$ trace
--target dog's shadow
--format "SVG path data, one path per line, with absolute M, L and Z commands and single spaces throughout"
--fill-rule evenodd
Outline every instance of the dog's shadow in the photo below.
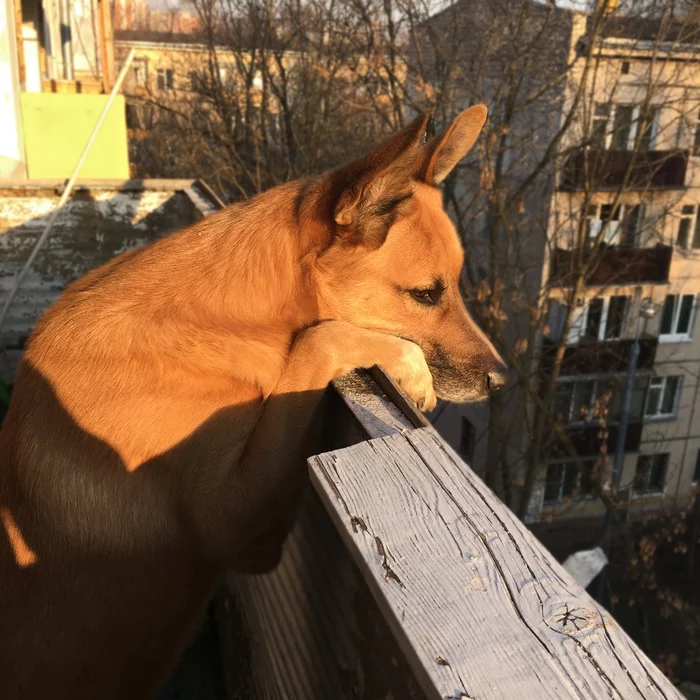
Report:
M 48 658 L 81 652 L 70 649 L 76 630 L 105 647 L 92 656 L 108 664 L 132 661 L 134 626 L 156 646 L 159 640 L 181 636 L 183 624 L 193 632 L 189 616 L 202 620 L 204 609 L 192 612 L 189 601 L 200 598 L 205 607 L 225 566 L 200 555 L 194 538 L 178 537 L 159 522 L 165 499 L 171 515 L 186 534 L 188 513 L 181 500 L 191 482 L 172 478 L 174 469 L 201 470 L 204 479 L 209 461 L 219 460 L 225 427 L 260 407 L 249 404 L 232 405 L 214 414 L 184 440 L 130 472 L 111 446 L 82 429 L 65 409 L 46 378 L 26 364 L 0 435 L 0 625 L 11 632 L 12 653 L 0 653 L 0 675 L 16 673 L 13 657 L 27 647 Z M 290 524 L 308 478 L 303 460 L 289 473 L 288 502 L 260 504 L 260 520 Z M 257 541 L 247 569 L 265 571 L 280 553 L 265 552 L 264 539 Z M 41 427 L 41 433 L 16 439 L 16 423 L 29 411 L 32 423 Z M 103 638 L 97 631 L 114 627 L 115 605 L 124 621 Z M 168 663 L 156 649 L 151 649 L 153 664 Z M 287 394 L 269 400 L 282 402 L 298 398 Z M 137 669 L 125 683 L 139 684 Z M 272 540 L 284 539 L 285 531 L 273 532 Z M 87 677 L 100 669 L 84 668 Z M 221 495 L 214 489 L 211 494 L 212 502 Z M 124 644 L 123 659 L 119 658 L 119 644 Z M 309 450 L 320 451 L 319 445 L 309 444 Z M 260 532 L 270 535 L 263 521 Z M 13 458 L 12 450 L 20 452 L 20 460 Z

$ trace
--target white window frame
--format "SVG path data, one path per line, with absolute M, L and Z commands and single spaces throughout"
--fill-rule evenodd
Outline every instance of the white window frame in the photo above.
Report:
M 618 104 L 610 102 L 610 111 L 607 122 L 604 143 L 604 150 L 611 150 L 614 133 L 615 118 L 618 107 L 632 107 L 632 116 L 629 133 L 625 150 L 633 150 L 635 144 L 641 110 L 639 105 L 632 105 L 622 103 Z M 657 149 L 657 139 L 659 131 L 659 125 L 661 113 L 661 105 L 649 105 L 649 108 L 656 111 L 657 117 L 652 124 L 652 131 L 649 143 L 649 151 Z
M 647 393 L 645 401 L 643 418 L 645 422 L 659 421 L 673 419 L 677 418 L 680 401 L 683 385 L 683 375 L 668 375 L 666 376 L 655 376 L 650 379 L 647 389 Z M 665 413 L 661 412 L 661 408 L 668 385 L 668 379 L 678 379 L 675 394 L 673 398 L 673 405 L 670 413 Z M 658 409 L 656 413 L 652 414 L 647 413 L 648 408 L 652 391 L 659 390 L 659 396 Z
M 648 151 L 653 151 L 657 149 L 657 140 L 660 128 L 661 105 L 649 105 L 650 109 L 655 111 L 656 117 L 652 123 L 651 134 L 649 140 L 649 146 Z M 635 125 L 638 123 L 640 111 L 637 107 L 634 114 Z M 636 131 L 637 127 L 635 126 L 635 138 L 636 136 Z M 634 148 L 634 140 L 631 147 Z
M 604 297 L 595 297 L 603 300 L 603 306 L 598 333 L 597 341 L 602 342 L 613 342 L 619 340 L 624 337 L 627 318 L 632 298 L 628 295 L 612 295 Z M 610 302 L 613 296 L 625 296 L 627 299 L 627 303 L 620 336 L 616 337 L 606 338 L 605 335 L 610 306 Z M 580 342 L 584 337 L 588 320 L 588 316 L 590 309 L 590 304 L 593 299 L 585 301 L 581 306 L 575 309 L 567 340 L 567 345 L 574 345 Z
M 608 150 L 611 142 L 610 124 L 611 115 L 615 107 L 610 103 L 595 103 L 593 106 L 593 113 L 591 119 L 591 133 L 590 137 L 592 140 L 596 122 L 605 122 L 604 131 L 603 149 Z M 600 116 L 596 115 L 596 108 L 599 106 L 609 107 L 609 111 L 607 116 Z
M 674 242 L 674 247 L 679 250 L 690 252 L 696 251 L 700 251 L 700 245 L 694 248 L 693 243 L 695 239 L 696 227 L 699 225 L 698 220 L 698 212 L 700 208 L 695 204 L 686 202 L 680 206 L 679 223 Z M 680 229 L 684 220 L 689 221 L 689 226 L 688 245 L 682 247 L 679 242 Z M 683 208 L 692 208 L 692 213 L 684 213 Z
M 573 379 L 569 379 L 558 382 L 558 386 L 569 384 L 574 386 L 571 400 L 568 407 L 568 416 L 565 416 L 565 426 L 586 424 L 592 422 L 593 418 L 593 408 L 599 397 L 600 391 L 600 381 L 594 377 L 589 376 Z M 577 384 L 582 384 L 585 382 L 593 382 L 593 389 L 587 419 L 579 415 L 574 415 L 574 408 L 577 402 L 575 398 Z
M 644 226 L 645 216 L 646 213 L 644 203 L 640 202 L 635 204 L 623 203 L 618 204 L 618 219 L 609 219 L 603 239 L 607 245 L 619 245 L 619 239 L 625 217 L 628 212 L 638 206 L 640 207 L 640 215 L 637 221 L 635 236 L 634 248 L 639 247 L 641 242 L 641 233 Z M 595 208 L 595 215 L 593 216 L 588 212 L 584 213 L 587 220 L 588 237 L 592 240 L 596 239 L 603 225 L 603 219 L 601 213 L 602 208 L 610 203 L 590 204 L 588 209 Z
M 700 110 L 697 113 L 697 119 L 695 123 L 695 128 L 693 134 L 693 146 L 691 150 L 691 155 L 696 157 L 700 155 Z
M 638 455 L 635 467 L 635 473 L 632 485 L 632 498 L 637 499 L 652 497 L 663 496 L 667 487 L 669 479 L 668 480 L 671 454 L 667 452 L 662 452 L 660 453 L 642 453 Z M 652 458 L 663 455 L 667 456 L 665 468 L 663 489 L 660 491 L 651 491 L 637 492 L 635 485 L 637 478 L 637 473 L 640 458 Z
M 556 500 L 545 500 L 547 481 L 547 470 L 552 466 L 559 464 L 565 465 L 568 464 L 576 464 L 576 461 L 572 459 L 560 459 L 548 461 L 545 465 L 544 486 L 542 490 L 542 499 L 541 508 L 548 508 L 558 506 L 567 502 L 564 499 L 563 492 L 565 481 L 565 474 L 566 466 L 562 471 L 559 483 L 558 495 Z M 579 494 L 573 497 L 572 500 L 579 501 L 590 501 L 596 498 L 595 488 L 591 494 Z M 580 458 L 582 464 L 591 463 L 591 470 L 594 469 L 599 457 L 594 457 Z M 580 480 L 576 487 L 580 488 Z M 576 475 L 581 477 L 580 473 Z
M 137 87 L 146 87 L 148 84 L 148 65 L 146 59 L 135 59 L 132 68 L 134 78 L 134 82 Z
M 666 296 L 675 296 L 678 301 L 674 308 L 672 324 L 672 329 L 676 329 L 682 303 L 682 298 L 688 296 L 693 296 L 693 301 L 687 333 L 678 333 L 674 332 L 662 334 L 659 327 L 658 343 L 690 342 L 692 339 L 697 308 L 698 295 L 676 294 Z M 663 318 L 663 306 L 660 317 L 660 323 Z
M 175 79 L 174 78 L 175 73 L 173 68 L 158 68 L 156 71 L 156 89 L 159 91 L 167 91 L 174 90 Z M 161 76 L 163 80 L 163 87 L 158 86 Z M 168 79 L 170 76 L 170 82 Z

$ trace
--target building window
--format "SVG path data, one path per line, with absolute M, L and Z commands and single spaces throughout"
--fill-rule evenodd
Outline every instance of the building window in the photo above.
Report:
M 665 376 L 663 377 L 653 377 L 650 381 L 647 396 L 645 411 L 645 418 L 670 418 L 675 417 L 680 396 L 681 378 L 677 376 Z
M 700 249 L 700 217 L 696 217 L 696 207 L 693 205 L 683 205 L 681 212 L 681 216 L 676 243 L 677 247 L 681 249 Z
M 162 91 L 163 90 L 172 90 L 174 87 L 174 69 L 157 69 L 157 89 Z
M 145 60 L 138 60 L 134 62 L 132 68 L 135 86 L 145 87 L 147 84 L 147 64 Z
M 655 147 L 659 121 L 659 108 L 650 106 L 647 110 L 639 115 L 638 120 L 638 126 L 639 150 L 644 151 L 653 150 Z
M 644 455 L 640 455 L 638 458 L 634 480 L 634 496 L 659 494 L 663 494 L 666 482 L 669 460 L 669 453 L 660 453 L 662 454 Z
M 698 115 L 698 121 L 696 122 L 694 140 L 693 155 L 697 156 L 700 155 L 700 112 Z
M 474 457 L 475 441 L 475 429 L 472 423 L 466 418 L 462 416 L 461 426 L 460 447 L 459 452 L 460 454 L 467 464 L 471 465 Z
M 614 104 L 596 104 L 594 110 L 591 138 L 593 147 L 618 150 L 634 150 L 639 136 L 639 150 L 653 150 L 656 146 L 656 139 L 658 134 L 660 113 L 659 106 L 650 106 L 643 112 L 639 106 Z
M 590 301 L 586 308 L 586 320 L 584 338 L 600 341 L 617 339 L 621 337 L 629 296 L 614 296 L 607 298 L 597 298 Z
M 596 393 L 596 382 L 592 379 L 582 379 L 584 380 L 566 381 L 558 383 L 555 394 L 554 401 L 555 416 L 564 423 L 573 423 L 591 420 Z
M 622 407 L 626 378 L 608 377 L 604 379 L 561 379 L 557 384 L 554 400 L 554 414 L 556 419 L 565 424 L 572 424 L 597 420 L 604 416 L 609 424 L 618 422 Z M 645 410 L 648 387 L 648 376 L 638 375 L 634 377 L 629 414 L 630 422 L 641 422 Z
M 608 245 L 617 245 L 623 247 L 635 247 L 639 246 L 644 217 L 644 209 L 642 204 L 633 205 L 629 204 L 618 205 L 615 209 L 611 204 L 590 205 L 586 211 L 588 239 L 591 243 L 597 240 L 603 230 L 602 241 Z
M 617 295 L 608 298 L 608 308 L 607 317 L 605 325 L 604 337 L 606 340 L 619 339 L 622 335 L 624 323 L 629 303 L 629 296 Z
M 587 304 L 585 313 L 586 317 L 585 329 L 583 337 L 589 339 L 598 340 L 603 328 L 604 301 L 601 297 L 592 300 Z
M 616 340 L 622 338 L 625 320 L 630 301 L 630 296 L 619 295 L 610 297 L 598 297 L 591 300 L 574 311 L 574 316 L 572 320 L 567 341 L 568 344 L 574 344 L 582 340 L 599 341 Z
M 634 117 L 634 107 L 631 105 L 615 105 L 614 110 L 612 144 L 612 148 L 616 150 L 628 150 L 633 148 L 634 140 L 634 128 L 635 124 Z
M 200 75 L 197 71 L 190 71 L 188 75 L 190 88 L 190 91 L 194 92 L 199 91 L 202 87 L 204 82 Z
M 623 61 L 621 65 L 621 73 L 624 75 L 629 74 L 630 70 L 630 62 L 628 61 Z
M 695 308 L 695 295 L 667 295 L 664 305 L 661 319 L 659 341 L 664 342 L 683 342 L 691 339 Z
M 128 129 L 141 129 L 145 127 L 143 118 L 141 112 L 141 106 L 133 104 L 126 104 L 126 124 Z
M 693 485 L 697 485 L 700 481 L 700 450 L 699 450 L 696 458 L 696 462 L 694 470 L 693 477 L 692 481 Z
M 543 500 L 545 504 L 552 504 L 566 502 L 574 498 L 590 498 L 594 496 L 593 475 L 597 461 L 596 459 L 582 460 L 578 463 L 575 461 L 555 462 L 547 465 L 546 479 Z
M 592 124 L 592 130 L 591 139 L 593 147 L 601 149 L 607 148 L 608 126 L 611 110 L 611 104 L 595 104 Z

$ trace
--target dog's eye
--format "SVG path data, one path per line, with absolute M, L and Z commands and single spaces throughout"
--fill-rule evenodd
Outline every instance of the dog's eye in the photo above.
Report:
M 439 301 L 443 291 L 442 289 L 436 286 L 428 289 L 416 289 L 410 290 L 410 293 L 415 300 L 423 304 L 430 305 L 436 305 Z

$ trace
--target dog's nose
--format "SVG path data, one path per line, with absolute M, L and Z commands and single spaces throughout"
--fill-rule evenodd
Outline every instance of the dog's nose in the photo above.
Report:
M 490 392 L 495 392 L 502 388 L 507 383 L 508 377 L 505 367 L 501 369 L 493 370 L 487 374 L 487 387 Z

